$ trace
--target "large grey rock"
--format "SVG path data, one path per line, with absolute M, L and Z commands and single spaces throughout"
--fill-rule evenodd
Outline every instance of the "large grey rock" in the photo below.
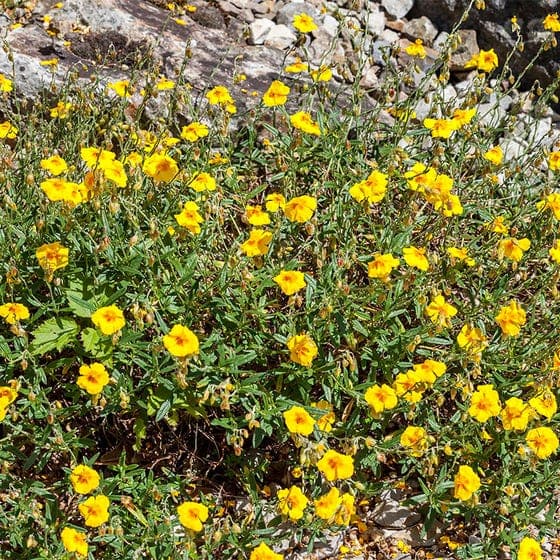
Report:
M 386 11 L 389 15 L 396 19 L 400 19 L 407 15 L 412 8 L 414 4 L 414 0 L 382 0 L 381 4 Z
M 380 36 L 383 31 L 384 31 L 386 23 L 386 17 L 384 13 L 377 8 L 375 8 L 368 13 L 365 18 L 365 28 L 368 33 L 373 36 L 376 37 Z
M 292 26 L 293 22 L 294 16 L 303 13 L 305 13 L 313 18 L 318 25 L 320 22 L 320 14 L 314 5 L 309 2 L 301 1 L 287 2 L 278 12 L 276 18 L 277 23 L 289 26 Z
M 419 18 L 411 19 L 403 29 L 404 34 L 413 40 L 418 38 L 427 44 L 432 44 L 432 43 L 438 34 L 438 30 L 428 18 L 424 16 Z
M 289 26 L 282 24 L 277 24 L 268 33 L 264 42 L 265 46 L 272 47 L 279 49 L 285 49 L 294 44 L 297 39 L 297 37 Z
M 261 18 L 257 19 L 249 25 L 249 43 L 253 45 L 260 45 L 264 44 L 266 37 L 275 24 L 272 20 L 265 18 Z

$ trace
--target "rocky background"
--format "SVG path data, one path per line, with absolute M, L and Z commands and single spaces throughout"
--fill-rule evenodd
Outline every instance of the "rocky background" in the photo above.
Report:
M 422 64 L 424 69 L 432 64 L 449 33 L 460 19 L 470 0 L 307 0 L 303 1 L 245 0 L 227 0 L 175 2 L 170 12 L 168 0 L 67 0 L 63 2 L 29 0 L 5 11 L 0 17 L 0 35 L 5 38 L 4 48 L 0 53 L 0 72 L 14 78 L 19 95 L 32 99 L 53 82 L 61 84 L 70 72 L 86 79 L 95 74 L 104 82 L 128 77 L 130 66 L 150 52 L 160 61 L 162 73 L 172 78 L 180 72 L 196 93 L 216 84 L 230 84 L 235 76 L 245 78 L 233 94 L 242 107 L 248 91 L 261 95 L 284 65 L 297 57 L 310 58 L 314 66 L 328 65 L 333 68 L 335 84 L 358 83 L 374 95 L 387 63 L 406 64 L 410 62 L 403 49 L 419 37 L 428 48 L 428 56 Z M 522 71 L 549 33 L 543 31 L 542 20 L 546 14 L 560 9 L 558 0 L 487 0 L 476 4 L 486 9 L 473 9 L 461 32 L 462 43 L 451 61 L 455 84 L 465 78 L 464 65 L 477 50 L 494 48 L 502 62 L 514 47 L 517 38 L 510 19 L 516 15 L 525 48 L 516 50 L 511 61 L 515 74 Z M 524 78 L 523 85 L 528 90 L 537 79 L 542 87 L 551 82 L 560 65 L 559 47 L 545 51 L 539 62 Z M 314 17 L 320 28 L 305 37 L 292 27 L 293 15 L 304 12 Z M 188 64 L 182 64 L 186 51 L 189 56 Z M 391 60 L 386 58 L 388 51 L 393 52 Z M 55 58 L 59 63 L 48 65 Z

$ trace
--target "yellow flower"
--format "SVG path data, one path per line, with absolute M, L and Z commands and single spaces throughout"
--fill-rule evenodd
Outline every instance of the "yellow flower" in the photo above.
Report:
M 0 406 L 6 407 L 16 400 L 18 394 L 17 390 L 10 386 L 0 386 L 0 403 L 2 403 Z
M 355 513 L 354 496 L 348 493 L 344 493 L 341 498 L 341 503 L 339 508 L 335 516 L 334 523 L 338 525 L 349 525 L 352 517 Z
M 7 121 L 2 122 L 4 123 L 0 123 L 0 139 L 3 138 L 14 139 L 17 135 L 19 129 Z
M 276 553 L 272 550 L 263 542 L 259 544 L 256 548 L 252 550 L 250 555 L 249 560 L 283 560 L 284 556 Z
M 305 13 L 301 13 L 295 15 L 293 19 L 293 26 L 299 31 L 303 33 L 308 33 L 318 29 L 317 25 L 311 16 Z
M 199 234 L 201 230 L 200 224 L 205 221 L 198 211 L 199 209 L 198 205 L 193 201 L 186 201 L 180 213 L 175 215 L 174 216 L 179 225 L 186 228 L 193 234 Z
M 109 384 L 109 376 L 103 364 L 95 362 L 88 366 L 85 364 L 80 367 L 80 375 L 77 381 L 77 385 L 91 395 L 95 395 L 101 393 L 105 385 Z
M 291 521 L 296 521 L 302 518 L 304 510 L 308 504 L 308 500 L 299 488 L 293 485 L 290 489 L 282 489 L 278 491 L 277 495 L 279 502 L 278 506 L 282 515 L 287 515 Z
M 517 560 L 542 560 L 542 549 L 539 542 L 534 539 L 530 537 L 525 537 L 521 540 L 517 554 Z M 559 27 L 557 30 L 560 30 L 560 24 Z
M 321 130 L 318 124 L 314 121 L 309 113 L 304 111 L 300 111 L 290 116 L 290 121 L 293 126 L 298 129 L 306 133 L 321 136 Z
M 546 31 L 556 32 L 560 31 L 560 24 L 559 17 L 557 13 L 553 13 L 546 16 L 543 21 L 543 26 Z
M 57 270 L 66 267 L 69 261 L 69 250 L 58 242 L 43 245 L 36 250 L 36 257 L 40 265 L 48 276 L 50 276 Z
M 351 456 L 339 453 L 334 450 L 328 450 L 317 463 L 317 468 L 326 478 L 330 482 L 350 478 L 354 472 L 354 462 Z
M 63 119 L 67 118 L 72 108 L 73 108 L 72 103 L 68 102 L 59 101 L 56 106 L 50 109 L 50 114 L 51 118 L 58 118 Z
M 427 449 L 428 446 L 427 433 L 424 428 L 417 426 L 408 426 L 400 436 L 400 445 L 411 450 L 411 455 L 417 457 L 422 456 Z
M 488 345 L 488 339 L 480 329 L 469 324 L 465 324 L 457 336 L 457 342 L 460 347 L 465 349 L 470 355 L 479 355 Z
M 114 304 L 112 305 L 100 308 L 91 315 L 91 319 L 95 326 L 99 328 L 104 335 L 111 335 L 121 330 L 125 325 L 125 319 L 122 311 Z
M 279 80 L 274 80 L 266 91 L 263 96 L 263 104 L 268 107 L 280 106 L 285 104 L 288 96 L 290 92 L 290 88 L 283 83 Z
M 554 216 L 557 220 L 560 220 L 560 193 L 551 193 L 545 197 L 545 199 L 537 203 L 537 208 L 540 209 L 545 208 L 549 209 L 553 212 Z
M 549 169 L 553 171 L 555 171 L 560 170 L 560 151 L 552 151 L 554 152 L 550 152 L 548 160 Z
M 12 325 L 17 323 L 18 321 L 27 319 L 31 316 L 28 309 L 24 304 L 10 302 L 0 306 L 0 317 L 3 317 L 7 323 Z
M 317 426 L 319 430 L 323 431 L 328 433 L 332 431 L 332 427 L 336 419 L 336 417 L 332 406 L 328 401 L 322 400 L 315 403 L 311 403 L 312 406 L 322 411 L 327 411 L 317 421 Z
M 517 301 L 511 301 L 508 305 L 501 308 L 498 314 L 495 318 L 496 321 L 500 327 L 504 335 L 509 336 L 515 336 L 519 335 L 521 328 L 526 322 L 526 313 Z
M 310 367 L 314 359 L 318 354 L 318 348 L 312 338 L 308 334 L 305 333 L 292 336 L 287 342 L 287 346 L 290 351 L 290 358 L 293 362 L 306 367 Z
M 188 186 L 197 192 L 210 191 L 216 190 L 216 182 L 214 178 L 209 174 L 205 172 L 200 172 L 193 177 Z
M 441 294 L 436 296 L 435 296 L 427 307 L 425 311 L 431 321 L 441 327 L 451 327 L 451 318 L 456 315 L 457 309 L 452 305 L 447 303 Z
M 435 138 L 439 137 L 448 139 L 459 127 L 458 123 L 452 119 L 441 119 L 425 118 L 423 122 L 424 127 L 428 128 L 431 132 L 431 136 Z
M 424 389 L 422 382 L 420 373 L 415 370 L 409 370 L 405 373 L 400 373 L 394 378 L 393 387 L 397 396 L 403 396 L 410 402 L 417 402 L 416 394 L 421 395 L 421 393 Z M 407 397 L 414 394 L 411 400 Z
M 498 246 L 498 254 L 500 258 L 506 257 L 516 262 L 519 262 L 523 256 L 524 251 L 528 250 L 531 244 L 530 240 L 526 238 L 521 239 L 511 238 L 501 239 Z
M 475 266 L 476 262 L 473 258 L 469 256 L 467 248 L 450 247 L 446 249 L 448 254 L 451 258 L 454 265 L 454 260 L 465 262 L 466 265 L 470 267 Z
M 418 375 L 418 380 L 429 385 L 434 384 L 437 378 L 441 377 L 446 372 L 447 368 L 446 364 L 436 360 L 426 359 L 422 363 L 413 365 L 413 369 Z
M 265 207 L 268 212 L 276 212 L 280 209 L 284 209 L 286 201 L 284 196 L 280 193 L 274 192 L 276 193 L 271 193 L 266 196 L 266 202 Z
M 145 174 L 152 178 L 157 182 L 163 182 L 168 183 L 176 177 L 179 171 L 177 164 L 174 159 L 166 154 L 155 153 L 145 159 L 145 160 L 142 168 Z
M 177 506 L 177 512 L 181 525 L 187 529 L 196 532 L 200 532 L 203 528 L 203 523 L 207 521 L 209 514 L 210 513 L 206 505 L 195 502 L 187 501 Z
M 306 283 L 304 273 L 297 271 L 287 271 L 283 270 L 272 279 L 277 283 L 284 294 L 290 296 L 302 289 L 306 287 Z
M 549 420 L 557 413 L 557 401 L 553 392 L 549 388 L 545 388 L 529 401 L 530 406 L 539 414 L 545 417 Z
M 333 75 L 331 69 L 327 66 L 320 66 L 320 68 L 310 71 L 310 75 L 314 82 L 327 82 L 331 80 Z
M 494 146 L 483 154 L 483 158 L 495 165 L 500 165 L 503 160 L 503 151 L 500 146 Z
M 188 141 L 193 143 L 209 134 L 209 130 L 207 126 L 199 122 L 194 122 L 186 126 L 183 126 L 180 136 L 184 139 Z
M 559 445 L 559 440 L 555 433 L 551 428 L 545 427 L 540 427 L 529 430 L 526 435 L 526 441 L 528 445 L 540 459 L 545 459 L 554 453 L 555 453 Z
M 256 226 L 268 225 L 271 221 L 269 215 L 264 211 L 260 205 L 247 205 L 245 209 L 244 217 L 247 223 Z
M 465 126 L 467 124 L 472 120 L 476 113 L 476 108 L 469 109 L 455 109 L 452 116 L 452 120 L 455 121 L 456 125 L 459 127 Z
M 471 397 L 471 404 L 468 410 L 469 415 L 478 421 L 482 423 L 486 422 L 490 418 L 500 415 L 501 407 L 498 393 L 490 383 L 485 385 L 479 385 Z
M 375 414 L 379 414 L 384 411 L 392 409 L 396 407 L 398 403 L 397 394 L 391 387 L 385 384 L 379 385 L 375 384 L 367 389 L 364 394 L 365 399 Z
M 113 91 L 120 97 L 129 97 L 131 93 L 131 88 L 129 80 L 119 80 L 121 81 L 112 82 L 107 84 L 107 88 Z
M 464 501 L 469 500 L 476 491 L 480 488 L 481 484 L 480 479 L 470 466 L 465 465 L 461 465 L 454 479 L 454 498 Z
M 411 267 L 416 268 L 422 271 L 427 271 L 429 268 L 429 262 L 426 256 L 426 248 L 419 248 L 412 246 L 403 248 L 403 257 L 407 265 Z
M 476 68 L 484 72 L 490 72 L 498 67 L 498 58 L 493 48 L 488 51 L 480 50 L 479 53 L 472 56 L 465 66 L 466 69 L 472 68 Z
M 163 91 L 173 89 L 175 86 L 175 82 L 163 76 L 162 76 L 156 84 L 156 89 L 160 91 Z
M 80 513 L 83 516 L 85 525 L 89 527 L 97 527 L 108 521 L 109 517 L 108 509 L 110 504 L 110 502 L 106 495 L 101 494 L 99 495 L 90 497 L 78 506 Z
M 11 92 L 13 89 L 13 82 L 3 74 L 1 72 L 0 74 L 0 91 L 5 92 Z
M 549 254 L 553 261 L 554 261 L 559 264 L 560 264 L 560 240 L 556 240 L 553 245 L 549 250 Z
M 416 162 L 409 171 L 405 172 L 404 176 L 407 181 L 408 186 L 411 190 L 423 193 L 435 183 L 438 174 L 434 168 L 428 168 L 422 163 Z
M 368 178 L 355 184 L 349 189 L 349 193 L 356 201 L 361 202 L 366 199 L 370 204 L 378 202 L 382 200 L 386 194 L 388 179 L 387 175 L 374 169 L 370 174 Z
M 405 51 L 409 56 L 424 59 L 426 56 L 426 51 L 423 45 L 423 41 L 420 39 L 416 39 L 414 43 L 411 44 L 406 47 Z
M 510 397 L 505 403 L 500 415 L 504 429 L 509 431 L 511 430 L 524 431 L 527 427 L 527 425 L 531 417 L 530 408 L 527 404 L 517 397 Z
M 68 167 L 66 161 L 58 155 L 54 155 L 46 159 L 42 159 L 40 163 L 41 167 L 53 175 L 57 176 L 67 171 Z
M 315 512 L 318 517 L 326 521 L 333 520 L 335 514 L 339 508 L 341 503 L 340 492 L 335 486 L 329 490 L 329 492 L 321 496 L 314 501 Z
M 183 325 L 178 324 L 173 326 L 170 332 L 162 338 L 165 347 L 173 356 L 182 357 L 193 355 L 199 353 L 199 341 L 195 333 Z
M 128 180 L 123 164 L 119 161 L 115 159 L 103 164 L 99 166 L 103 173 L 106 179 L 113 181 L 117 186 L 121 187 L 125 187 Z
M 227 109 L 229 106 L 234 105 L 234 101 L 228 89 L 224 86 L 216 86 L 210 90 L 206 93 L 206 97 L 210 105 L 219 105 L 224 107 Z
M 115 159 L 115 154 L 111 151 L 95 147 L 86 147 L 80 149 L 80 155 L 86 164 L 90 169 L 95 169 L 99 165 L 106 164 Z
M 509 232 L 509 226 L 505 222 L 505 218 L 502 216 L 498 216 L 492 220 L 494 221 L 484 224 L 495 233 L 506 234 L 506 236 Z
M 297 406 L 293 406 L 283 413 L 284 420 L 290 433 L 300 434 L 306 436 L 310 435 L 313 432 L 315 421 L 307 411 L 303 407 Z
M 375 278 L 383 280 L 387 280 L 393 269 L 399 266 L 400 262 L 399 259 L 394 258 L 391 253 L 383 254 L 375 253 L 373 260 L 368 263 L 368 278 Z
M 69 477 L 74 491 L 80 494 L 87 494 L 93 491 L 99 486 L 100 478 L 99 474 L 95 470 L 88 466 L 83 464 L 79 464 L 73 469 Z
M 87 557 L 88 550 L 88 546 L 86 534 L 84 532 L 78 531 L 70 527 L 65 527 L 61 532 L 61 539 L 64 547 L 67 552 L 76 552 L 80 556 Z
M 285 71 L 289 73 L 299 73 L 307 71 L 309 69 L 309 65 L 306 63 L 301 61 L 300 57 L 296 57 L 295 62 L 285 67 Z
M 317 201 L 313 196 L 304 195 L 299 197 L 295 197 L 289 200 L 284 206 L 283 210 L 285 215 L 290 221 L 302 223 L 310 219 L 317 207 Z
M 243 252 L 249 257 L 261 256 L 267 254 L 269 245 L 272 239 L 272 233 L 261 229 L 253 229 L 250 233 L 249 237 L 240 247 Z

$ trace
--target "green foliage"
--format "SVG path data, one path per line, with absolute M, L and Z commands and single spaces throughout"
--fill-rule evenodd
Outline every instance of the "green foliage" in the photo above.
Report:
M 232 115 L 229 103 L 207 105 L 180 81 L 169 91 L 139 90 L 159 77 L 148 65 L 134 71 L 130 98 L 69 78 L 54 101 L 45 96 L 29 115 L 11 92 L 2 93 L 0 110 L 19 132 L 0 141 L 2 197 L 0 208 L 0 304 L 25 304 L 30 316 L 14 318 L 5 310 L 0 329 L 0 501 L 0 543 L 5 560 L 73 558 L 60 534 L 66 526 L 86 534 L 89 558 L 245 558 L 262 541 L 274 548 L 288 533 L 311 547 L 327 531 L 370 519 L 365 504 L 397 486 L 407 504 L 422 513 L 425 532 L 442 525 L 458 558 L 490 558 L 506 545 L 514 551 L 527 533 L 547 538 L 558 525 L 552 504 L 559 465 L 554 453 L 540 457 L 530 442 L 530 430 L 546 427 L 558 433 L 558 414 L 544 414 L 532 400 L 546 395 L 556 403 L 560 366 L 558 225 L 560 202 L 555 202 L 560 164 L 554 145 L 533 142 L 517 160 L 490 161 L 488 153 L 517 122 L 515 111 L 493 124 L 478 111 L 483 103 L 499 104 L 506 91 L 484 71 L 473 76 L 460 108 L 474 111 L 463 123 L 443 95 L 454 34 L 416 89 L 414 63 L 402 70 L 387 56 L 388 70 L 373 107 L 365 108 L 365 93 L 355 86 L 350 105 L 341 103 L 330 84 L 278 72 L 291 89 L 287 106 L 268 107 L 258 98 L 247 114 Z M 92 493 L 110 498 L 109 521 L 89 528 L 79 507 L 88 498 L 76 490 L 69 476 L 77 465 L 89 465 L 102 476 Z M 148 121 L 143 111 L 156 94 L 186 109 L 189 122 L 205 123 L 210 133 L 190 142 L 176 120 Z M 209 507 L 209 519 L 198 532 L 178 520 L 177 505 L 193 502 Z M 431 99 L 430 116 L 453 128 L 450 140 L 439 136 L 413 115 L 424 95 Z M 498 394 L 498 412 L 481 421 L 473 406 L 482 385 L 491 385 Z M 49 192 L 50 164 L 41 161 L 56 154 L 66 160 L 62 202 Z M 318 463 L 328 449 L 353 460 L 353 473 L 329 479 L 329 468 Z M 496 317 L 513 300 L 527 313 L 514 335 Z M 460 466 L 470 466 L 481 484 L 465 497 L 456 478 Z M 57 243 L 68 250 L 68 261 L 40 262 L 38 248 Z M 299 487 L 310 502 L 304 507 L 286 506 L 277 490 Z M 278 279 L 282 270 L 303 272 L 306 285 L 291 293 Z M 525 426 L 511 428 L 507 416 L 513 396 L 523 401 Z M 319 500 L 333 487 L 341 494 L 331 515 L 321 519 Z M 308 111 L 322 134 L 309 133 L 292 117 L 301 109 Z M 167 179 L 162 159 L 153 171 L 147 162 L 166 153 L 179 170 Z M 266 247 L 246 243 L 256 228 L 271 234 Z M 112 330 L 114 316 L 96 317 L 114 306 L 123 312 L 124 325 Z M 307 218 L 294 218 L 290 205 L 303 196 Z M 532 116 L 539 117 L 557 82 L 536 102 Z M 288 413 L 298 413 L 308 433 L 289 427 Z M 407 256 L 408 248 L 421 249 L 428 267 Z M 67 116 L 50 116 L 57 101 L 69 104 Z M 405 429 L 421 429 L 417 440 L 407 444 Z M 82 148 L 103 149 L 89 164 Z M 419 186 L 413 181 L 426 172 L 438 177 Z M 269 195 L 282 195 L 285 204 L 273 209 Z M 127 185 L 120 185 L 115 161 L 121 162 Z M 206 172 L 217 184 L 205 183 L 192 182 Z M 469 545 L 468 534 L 478 533 L 482 542 Z M 470 343 L 462 341 L 466 326 L 472 328 Z M 506 65 L 500 78 L 515 82 Z M 189 328 L 173 340 L 176 325 Z

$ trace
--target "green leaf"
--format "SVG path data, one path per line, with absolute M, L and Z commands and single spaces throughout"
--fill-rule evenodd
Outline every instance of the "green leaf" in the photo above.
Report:
M 65 317 L 56 317 L 48 320 L 43 323 L 36 329 L 32 333 L 34 339 L 30 346 L 30 350 L 33 355 L 43 355 L 55 349 L 59 351 L 75 341 L 80 329 L 77 323 L 72 319 Z
M 101 336 L 99 332 L 94 328 L 88 327 L 81 332 L 80 336 L 85 352 L 93 357 L 103 361 L 109 359 L 112 353 L 112 346 L 110 340 Z

